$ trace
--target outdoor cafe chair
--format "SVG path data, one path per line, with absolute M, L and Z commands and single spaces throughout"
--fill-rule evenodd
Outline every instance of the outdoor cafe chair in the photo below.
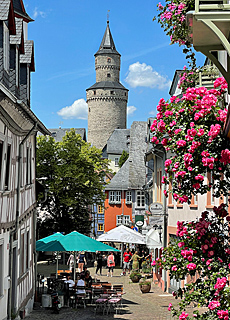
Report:
M 117 297 L 113 297 L 109 299 L 107 303 L 107 316 L 111 311 L 115 311 L 116 313 L 116 315 L 119 311 L 121 307 L 121 298 Z
M 85 304 L 86 298 L 86 293 L 78 293 L 78 290 L 86 290 L 86 287 L 84 286 L 76 286 L 75 299 L 75 305 L 77 309 L 77 306 L 83 304 L 84 308 L 86 307 L 86 302 Z
M 92 286 L 92 302 L 94 302 L 94 304 L 99 297 L 100 299 L 100 295 L 104 293 L 104 291 L 102 287 L 96 286 L 98 287 Z
M 97 312 L 97 311 L 101 311 L 103 312 L 103 316 L 104 315 L 107 309 L 108 298 L 106 297 L 101 297 L 97 299 L 96 298 L 95 305 L 95 316 Z

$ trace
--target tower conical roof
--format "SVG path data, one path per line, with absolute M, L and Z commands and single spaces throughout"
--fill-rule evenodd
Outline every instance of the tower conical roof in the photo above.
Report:
M 96 53 L 95 56 L 101 54 L 105 53 L 106 54 L 111 53 L 120 55 L 117 51 L 115 46 L 111 32 L 109 26 L 109 21 L 107 21 L 107 26 L 101 43 L 99 49 Z

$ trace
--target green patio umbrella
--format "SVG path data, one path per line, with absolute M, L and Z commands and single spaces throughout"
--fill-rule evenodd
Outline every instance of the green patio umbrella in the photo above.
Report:
M 64 251 L 65 253 L 66 249 L 63 246 L 58 240 L 53 240 L 55 241 L 46 242 L 48 243 L 43 243 L 41 242 L 37 244 L 37 241 L 36 244 L 36 251 L 52 251 L 50 252 L 56 251 L 60 251 L 58 252 Z
M 51 242 L 52 241 L 59 240 L 59 239 L 64 237 L 64 235 L 62 233 L 58 232 L 56 233 L 55 233 L 51 235 L 44 238 L 40 239 L 36 241 L 36 247 L 37 249 L 38 245 Z M 42 251 L 41 249 L 40 251 Z
M 89 237 L 77 232 L 78 231 L 74 231 L 64 236 L 64 238 L 60 239 L 61 244 L 68 250 L 66 251 L 74 251 L 74 271 L 76 267 L 76 261 L 75 257 L 76 255 L 76 251 L 96 252 L 97 251 L 115 251 L 119 252 L 120 251 L 116 249 L 103 243 L 101 243 Z M 74 273 L 74 282 L 75 280 L 75 271 Z
M 65 247 L 67 251 L 84 251 L 88 252 L 105 251 L 115 251 L 119 252 L 119 250 L 117 249 L 95 240 L 76 231 L 72 231 L 74 232 L 69 233 L 59 240 L 61 244 Z
M 58 252 L 63 251 L 67 251 L 59 241 L 59 240 L 63 238 L 64 236 L 62 233 L 58 232 L 44 238 L 40 239 L 37 241 L 36 242 L 36 251 L 53 251 L 57 252 L 57 257 L 56 272 L 56 276 L 57 278 L 58 264 Z

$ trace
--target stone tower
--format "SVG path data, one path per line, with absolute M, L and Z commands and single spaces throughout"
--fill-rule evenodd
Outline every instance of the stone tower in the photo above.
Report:
M 109 21 L 107 21 L 107 26 L 99 50 L 96 52 L 95 57 L 96 83 L 86 90 L 88 109 L 88 142 L 101 149 L 106 145 L 108 139 L 114 130 L 119 128 L 122 129 L 126 129 L 127 108 L 128 90 L 119 82 L 120 78 L 120 55 L 117 51 L 109 27 Z

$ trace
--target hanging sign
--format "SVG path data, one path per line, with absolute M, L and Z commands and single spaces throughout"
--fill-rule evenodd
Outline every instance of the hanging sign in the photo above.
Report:
M 153 214 L 155 215 L 159 214 L 162 214 L 163 212 L 163 206 L 162 204 L 158 202 L 156 202 L 152 203 L 149 207 L 149 211 Z
M 144 224 L 144 216 L 142 215 L 135 215 L 135 225 L 139 227 L 142 227 Z

